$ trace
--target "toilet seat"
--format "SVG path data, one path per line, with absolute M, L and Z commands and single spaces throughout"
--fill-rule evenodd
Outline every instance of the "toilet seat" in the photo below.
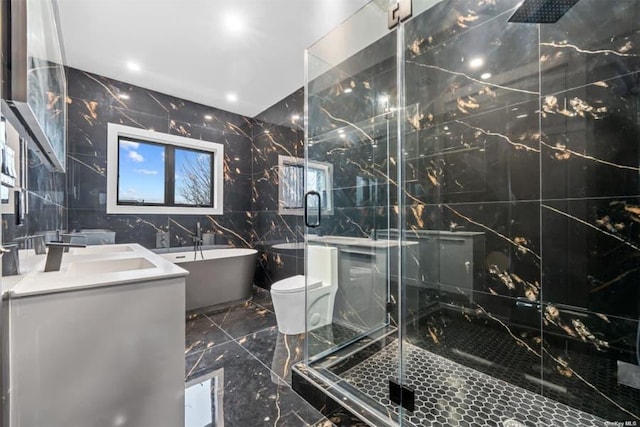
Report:
M 271 286 L 271 292 L 274 292 L 282 294 L 290 293 L 303 292 L 305 288 L 305 275 L 296 275 L 291 277 L 278 281 Z M 306 286 L 307 291 L 313 290 L 322 286 L 322 281 L 317 281 L 311 280 L 307 287 Z

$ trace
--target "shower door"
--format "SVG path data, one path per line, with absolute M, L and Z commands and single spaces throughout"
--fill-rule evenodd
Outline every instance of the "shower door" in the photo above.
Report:
M 315 328 L 312 317 L 307 318 L 307 355 L 310 360 L 332 353 L 353 342 L 384 333 L 390 325 L 391 278 L 389 265 L 397 254 L 397 245 L 386 237 L 391 221 L 391 180 L 395 179 L 395 165 L 388 155 L 396 149 L 396 36 L 386 28 L 386 10 L 374 3 L 370 3 L 335 30 L 307 50 L 305 175 L 307 192 L 306 199 L 306 244 L 332 247 L 337 249 L 337 265 L 325 268 L 335 268 L 338 281 L 330 324 Z M 337 39 L 344 44 L 344 50 L 335 51 Z M 314 260 L 306 257 L 307 271 Z M 307 273 L 307 286 L 315 279 Z M 356 31 L 364 24 L 370 26 L 364 31 Z

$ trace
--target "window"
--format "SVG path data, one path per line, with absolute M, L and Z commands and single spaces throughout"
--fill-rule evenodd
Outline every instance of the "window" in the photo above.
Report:
M 332 164 L 313 161 L 307 161 L 307 169 L 306 182 L 305 184 L 304 163 L 304 159 L 279 155 L 279 214 L 303 215 L 304 211 L 304 201 L 305 187 L 309 191 L 317 191 L 321 196 L 322 214 L 333 214 L 332 191 Z
M 222 214 L 223 188 L 223 146 L 220 144 L 192 139 L 109 123 L 108 129 L 107 184 L 107 213 Z

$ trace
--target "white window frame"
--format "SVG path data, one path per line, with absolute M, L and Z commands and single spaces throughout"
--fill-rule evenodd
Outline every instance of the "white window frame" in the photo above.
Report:
M 223 144 L 189 138 L 143 129 L 126 126 L 112 123 L 108 123 L 107 136 L 107 214 L 158 214 L 223 215 L 223 195 L 224 179 L 223 174 L 224 148 Z M 125 205 L 117 203 L 118 173 L 118 142 L 120 137 L 125 137 L 138 139 L 142 142 L 148 141 L 153 143 L 208 152 L 213 154 L 213 178 L 212 185 L 214 193 L 213 207 L 167 206 Z
M 286 208 L 284 201 L 284 187 L 282 183 L 284 179 L 284 165 L 290 165 L 305 166 L 305 160 L 302 158 L 280 155 L 278 157 L 278 213 L 282 215 L 296 215 L 300 216 L 304 215 L 304 206 L 300 208 Z M 328 208 L 322 208 L 321 213 L 324 215 L 333 215 L 334 211 L 333 198 L 333 165 L 330 163 L 308 160 L 306 166 L 324 171 L 326 177 L 327 189 L 326 191 Z M 305 167 L 305 188 L 304 192 L 314 190 L 318 190 L 314 188 L 309 188 L 306 182 L 306 174 L 307 170 Z M 304 193 L 302 199 L 304 204 Z

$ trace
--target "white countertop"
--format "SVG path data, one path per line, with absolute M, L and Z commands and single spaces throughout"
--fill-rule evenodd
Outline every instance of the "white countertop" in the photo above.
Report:
M 20 256 L 21 270 L 25 273 L 15 276 L 6 276 L 2 278 L 4 291 L 10 291 L 10 298 L 18 298 L 53 293 L 74 291 L 109 286 L 186 276 L 188 271 L 168 261 L 138 244 L 126 244 L 122 245 L 112 245 L 90 246 L 86 248 L 74 248 L 63 255 L 60 271 L 44 272 L 46 255 L 37 255 L 26 251 Z
M 379 249 L 384 248 L 399 247 L 398 240 L 378 239 L 376 240 L 368 238 L 364 238 L 341 236 L 321 236 L 309 235 L 307 238 L 308 242 L 324 243 L 329 245 L 346 246 L 353 246 Z M 404 246 L 408 246 L 418 244 L 415 242 L 407 241 L 402 244 Z

